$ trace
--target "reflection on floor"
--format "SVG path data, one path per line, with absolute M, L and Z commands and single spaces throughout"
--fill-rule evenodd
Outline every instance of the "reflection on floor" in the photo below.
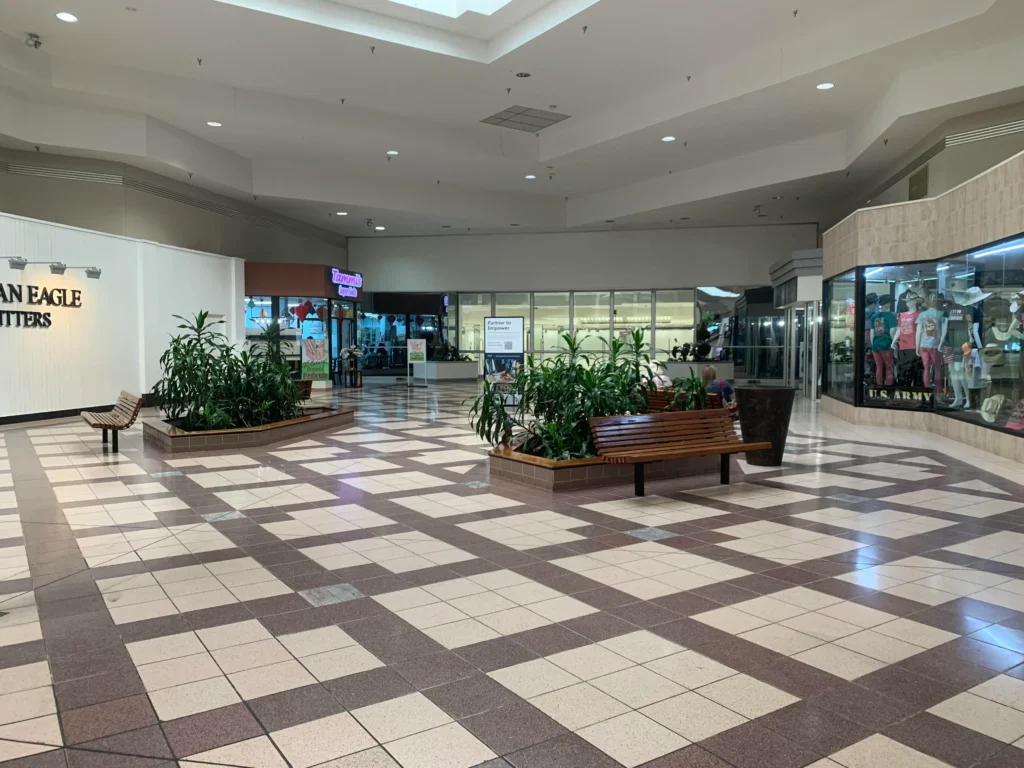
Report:
M 1020 466 L 928 434 L 849 426 L 798 402 L 784 467 L 759 469 L 738 461 L 734 484 L 649 482 L 647 498 L 633 498 L 631 486 L 552 495 L 487 478 L 486 448 L 465 423 L 470 385 L 450 385 L 421 390 L 382 386 L 338 391 L 322 399 L 358 407 L 358 426 L 260 450 L 168 456 L 143 443 L 138 428 L 123 435 L 121 454 L 104 453 L 96 433 L 75 420 L 0 431 L 0 764 L 25 768 L 146 768 L 208 766 L 375 768 L 729 768 L 923 768 L 1024 766 L 1024 476 Z

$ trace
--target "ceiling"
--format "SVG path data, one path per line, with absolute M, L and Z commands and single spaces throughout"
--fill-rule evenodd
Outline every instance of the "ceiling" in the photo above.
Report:
M 1017 0 L 817 0 L 802 9 L 800 0 L 244 0 L 4 0 L 0 24 L 0 145 L 123 161 L 354 237 L 834 222 L 858 195 L 892 172 L 899 159 L 947 119 L 1019 101 L 1024 87 L 1024 4 Z M 536 134 L 487 125 L 479 121 L 512 105 L 555 111 L 571 117 Z M 24 45 L 28 32 L 41 36 L 38 50 Z M 57 12 L 74 13 L 78 23 L 58 21 Z

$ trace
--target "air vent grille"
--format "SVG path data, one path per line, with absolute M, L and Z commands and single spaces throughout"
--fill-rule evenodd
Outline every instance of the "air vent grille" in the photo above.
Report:
M 517 105 L 508 108 L 496 114 L 481 120 L 482 123 L 527 132 L 535 133 L 565 120 L 571 116 Z

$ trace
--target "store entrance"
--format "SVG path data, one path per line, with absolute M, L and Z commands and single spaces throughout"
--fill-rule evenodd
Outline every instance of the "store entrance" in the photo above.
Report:
M 424 339 L 427 343 L 428 359 L 432 359 L 434 350 L 441 344 L 440 315 L 398 314 L 379 314 L 367 312 L 359 314 L 358 345 L 364 353 L 359 364 L 365 375 L 386 375 L 403 376 L 407 374 L 407 340 Z

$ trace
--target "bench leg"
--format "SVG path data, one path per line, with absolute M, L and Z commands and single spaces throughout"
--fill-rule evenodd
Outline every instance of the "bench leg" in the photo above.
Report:
M 118 430 L 112 430 L 112 446 L 113 452 L 117 453 L 119 449 L 118 448 Z
M 108 441 L 108 430 L 104 429 L 102 431 L 102 443 L 107 445 Z
M 645 495 L 644 482 L 644 464 L 640 463 L 634 464 L 635 486 L 635 496 L 641 497 Z
M 730 482 L 730 454 L 722 454 L 721 459 L 721 484 L 728 485 Z

